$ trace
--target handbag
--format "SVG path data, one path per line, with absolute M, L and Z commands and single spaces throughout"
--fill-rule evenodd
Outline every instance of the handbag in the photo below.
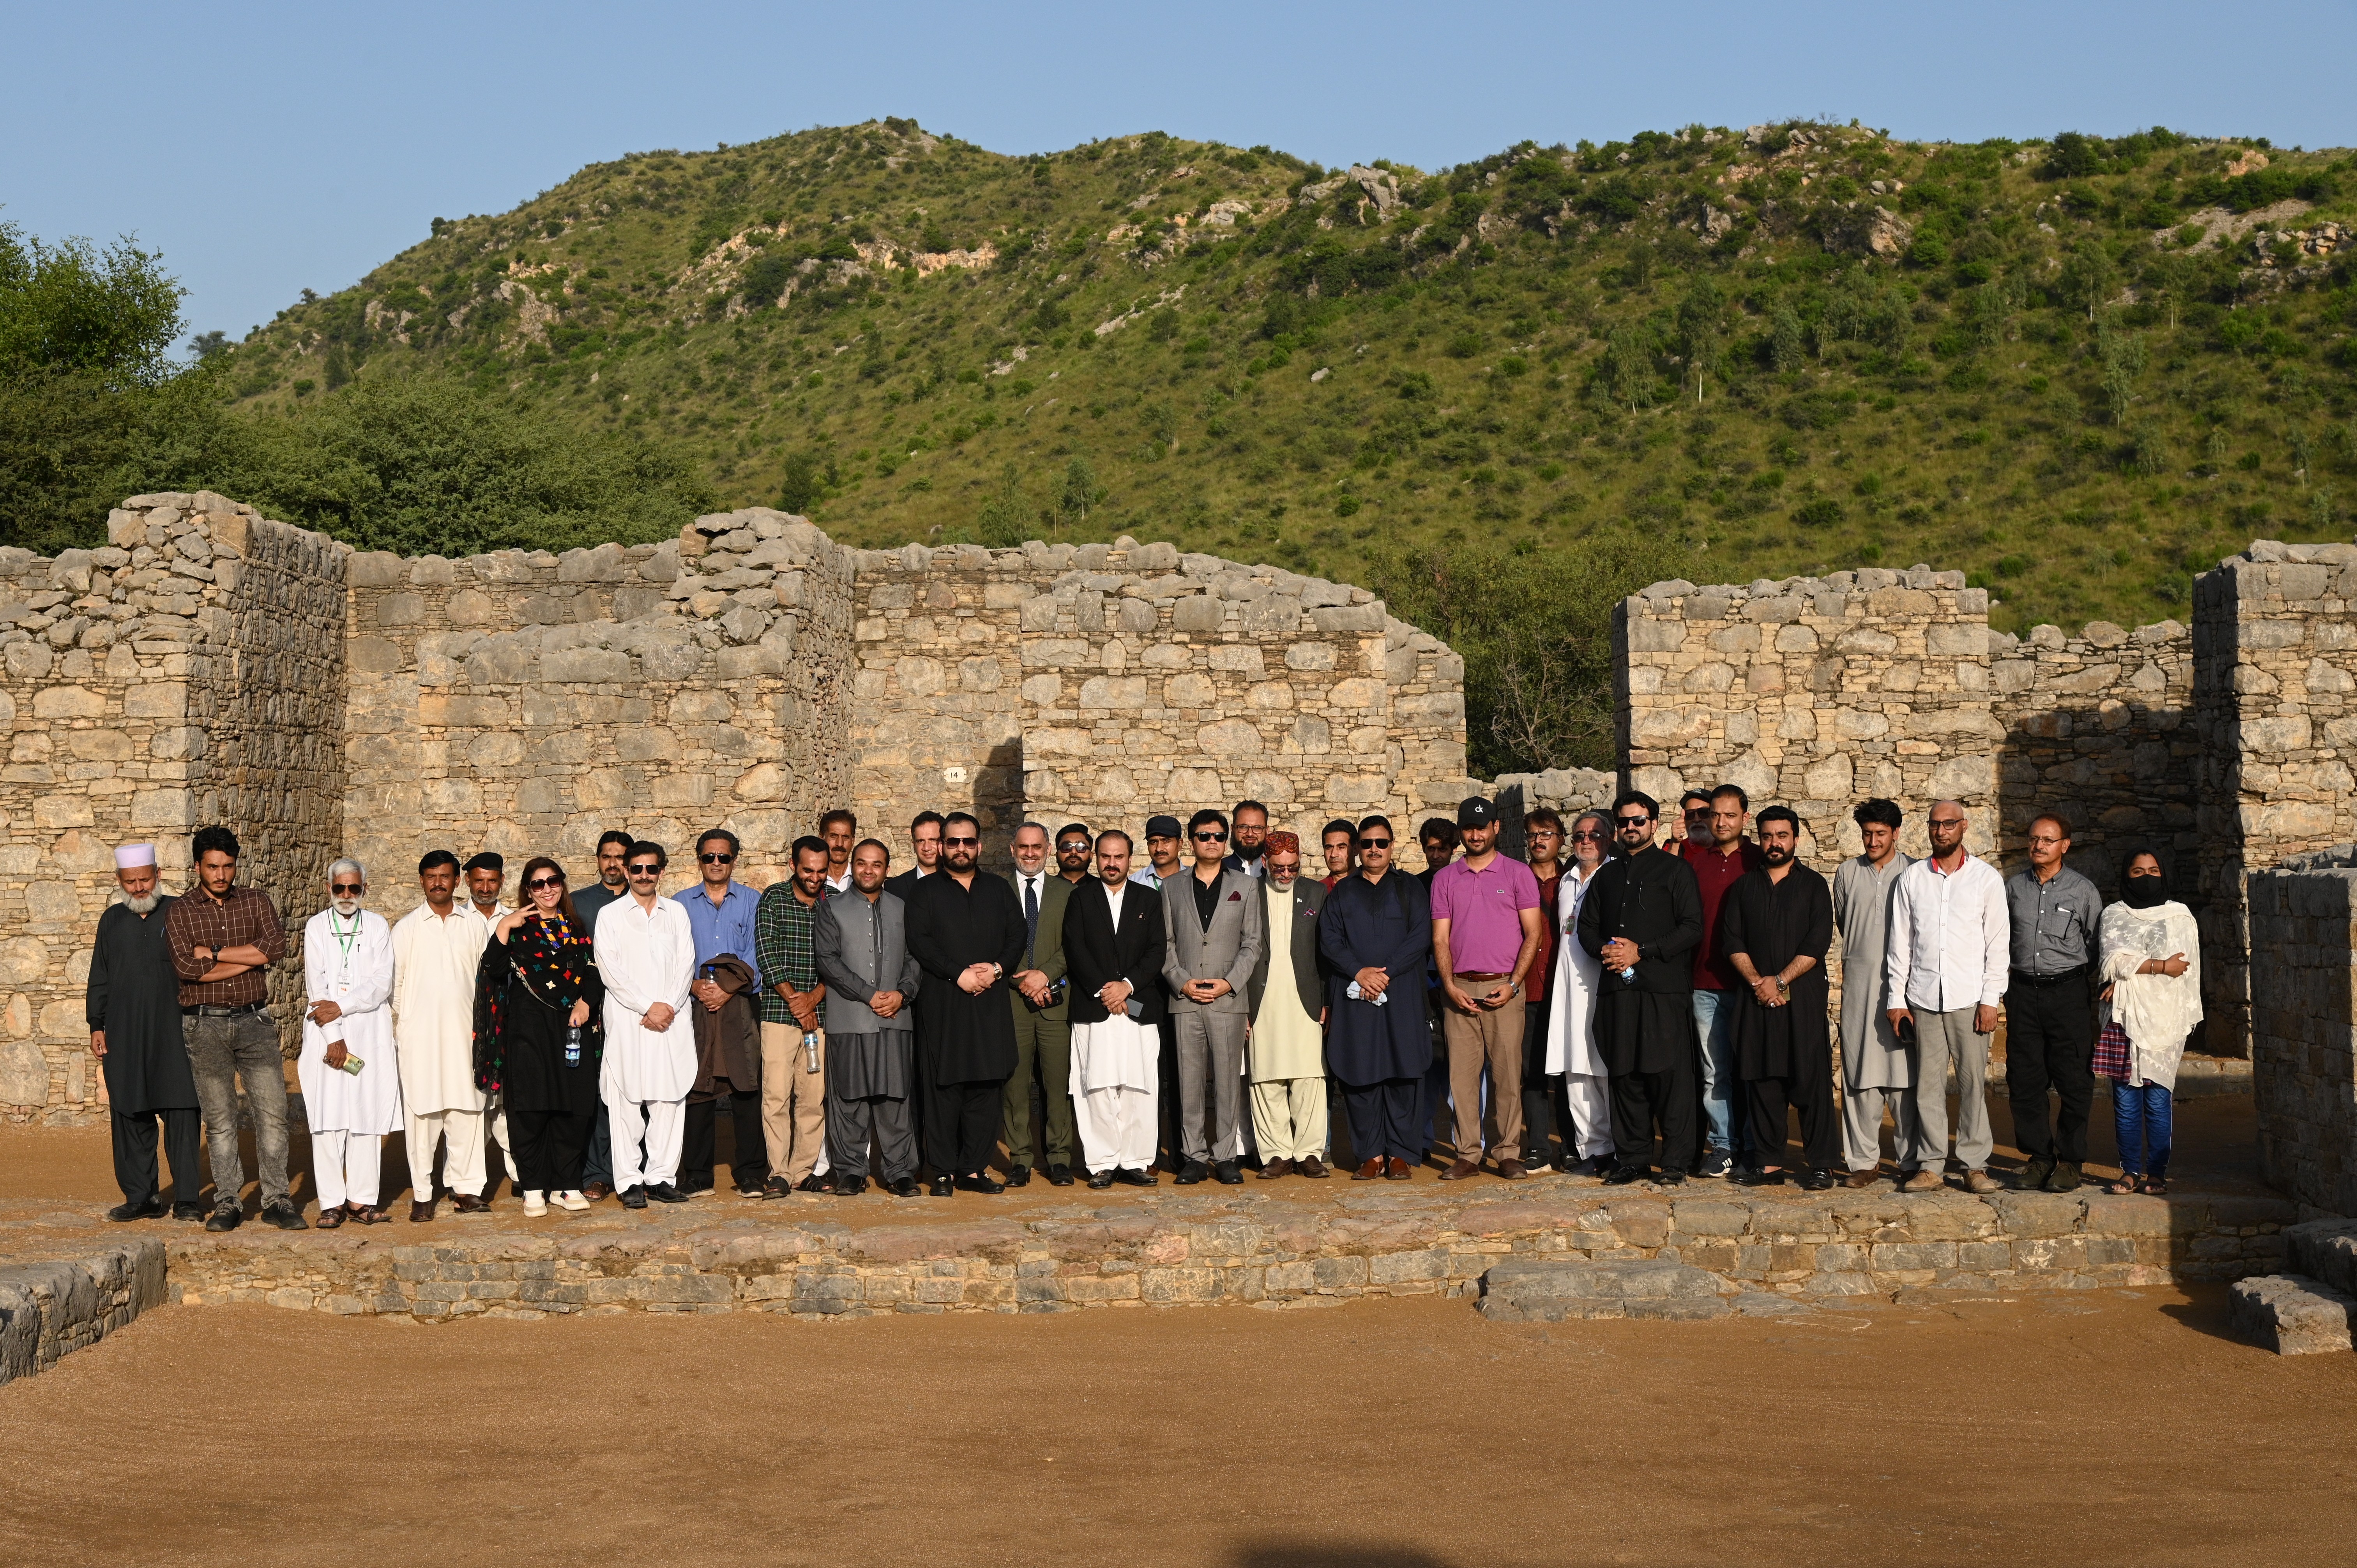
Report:
M 2104 1025 L 2096 1041 L 2093 1059 L 2093 1071 L 2118 1082 L 2125 1082 L 2130 1074 L 2130 1041 L 2123 1027 L 2116 1020 Z

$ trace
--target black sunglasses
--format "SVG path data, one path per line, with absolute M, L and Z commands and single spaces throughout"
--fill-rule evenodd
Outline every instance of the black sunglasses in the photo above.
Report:
M 1225 832 L 1205 831 L 1195 832 L 1192 836 L 1198 842 L 1225 842 L 1228 836 Z
M 360 895 L 363 890 L 363 885 L 357 883 L 331 883 L 331 893 L 338 895 Z
M 563 878 L 554 876 L 544 876 L 524 884 L 526 892 L 533 892 L 551 888 L 562 888 L 565 885 Z
M 698 858 L 702 864 L 719 864 L 724 865 L 732 864 L 737 857 L 732 854 L 701 854 Z
M 942 841 L 946 846 L 978 845 L 978 838 L 973 836 L 946 837 Z
M 660 875 L 661 867 L 651 863 L 640 863 L 626 867 L 626 875 L 634 877 L 652 877 Z
M 1394 842 L 1390 838 L 1379 838 L 1361 837 L 1356 841 L 1361 848 L 1387 848 Z
M 1616 817 L 1614 820 L 1617 825 L 1622 827 L 1641 827 L 1650 824 L 1653 819 L 1649 816 L 1636 816 Z

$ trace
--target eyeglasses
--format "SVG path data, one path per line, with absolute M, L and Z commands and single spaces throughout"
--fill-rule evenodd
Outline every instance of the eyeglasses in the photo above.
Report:
M 550 876 L 544 876 L 524 884 L 526 892 L 535 892 L 547 889 L 561 888 L 565 885 L 561 877 Z
M 358 896 L 363 891 L 363 885 L 357 883 L 331 883 L 331 893 L 339 896 Z
M 723 865 L 733 864 L 737 856 L 732 854 L 702 854 L 698 856 L 700 863 L 707 865 L 716 864 Z
M 1946 819 L 1933 818 L 1927 819 L 1928 825 L 1934 827 L 1963 827 L 1965 823 L 1965 819 L 1959 817 Z
M 1194 832 L 1192 836 L 1196 842 L 1225 842 L 1229 836 L 1224 832 L 1205 831 Z
M 632 878 L 652 878 L 660 874 L 660 866 L 651 863 L 641 863 L 626 867 L 626 874 Z
M 1620 816 L 1614 819 L 1617 825 L 1623 828 L 1637 827 L 1641 828 L 1649 825 L 1653 819 L 1644 814 L 1635 816 Z
M 1358 845 L 1363 849 L 1390 847 L 1394 841 L 1390 838 L 1376 838 L 1361 837 L 1357 840 Z
M 971 846 L 978 844 L 978 838 L 974 836 L 960 836 L 958 837 L 946 837 L 942 841 L 945 846 Z
M 1569 834 L 1570 840 L 1575 843 L 1583 842 L 1603 843 L 1609 835 L 1598 830 L 1576 830 Z

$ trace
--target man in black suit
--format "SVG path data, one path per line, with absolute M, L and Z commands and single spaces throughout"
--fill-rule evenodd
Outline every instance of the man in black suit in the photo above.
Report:
M 1091 1188 L 1103 1189 L 1116 1181 L 1137 1187 L 1155 1187 L 1160 1030 L 1166 1003 L 1158 982 L 1166 953 L 1163 900 L 1157 892 L 1128 881 L 1132 845 L 1127 834 L 1114 828 L 1096 836 L 1096 875 L 1075 887 L 1064 909 L 1063 949 L 1070 985 L 1071 1073 L 1076 1122 Z
M 1651 796 L 1630 790 L 1614 801 L 1613 821 L 1622 856 L 1604 867 L 1581 906 L 1577 936 L 1586 951 L 1602 961 L 1592 1036 L 1609 1075 L 1616 1165 L 1607 1184 L 1624 1185 L 1650 1177 L 1655 1122 L 1663 1139 L 1663 1185 L 1679 1184 L 1697 1156 L 1697 1042 L 1691 1008 L 1692 953 L 1704 933 L 1701 894 L 1694 870 L 1684 860 L 1654 846 L 1658 805 Z

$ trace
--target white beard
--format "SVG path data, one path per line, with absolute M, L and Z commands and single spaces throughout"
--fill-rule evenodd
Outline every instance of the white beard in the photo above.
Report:
M 331 899 L 331 906 L 339 916 L 350 918 L 355 915 L 361 907 L 359 899 L 342 898 Z
M 151 893 L 142 897 L 135 897 L 127 894 L 121 895 L 120 901 L 135 913 L 143 916 L 152 913 L 160 902 L 160 893 Z

